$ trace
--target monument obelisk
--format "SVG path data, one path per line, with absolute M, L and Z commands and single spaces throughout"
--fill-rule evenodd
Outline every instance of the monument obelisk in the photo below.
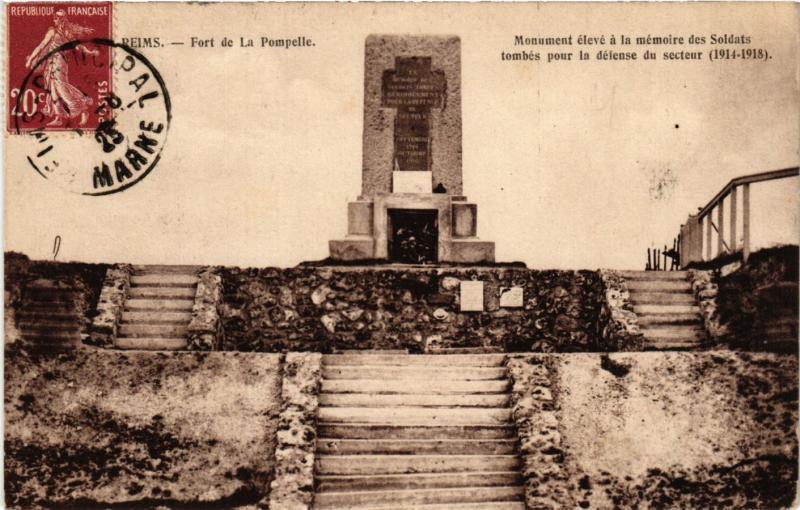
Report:
M 462 196 L 462 149 L 460 39 L 454 36 L 371 35 L 366 39 L 362 187 L 358 200 L 348 204 L 348 235 L 345 239 L 329 241 L 331 259 L 346 261 L 380 259 L 403 263 L 488 263 L 494 261 L 494 243 L 477 239 L 477 207 Z

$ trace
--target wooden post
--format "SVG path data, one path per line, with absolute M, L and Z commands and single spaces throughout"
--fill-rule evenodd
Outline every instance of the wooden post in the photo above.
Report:
M 748 260 L 750 253 L 750 186 L 749 183 L 743 185 L 743 259 L 745 263 Z
M 718 205 L 717 218 L 718 237 L 717 248 L 717 256 L 723 254 L 724 250 L 724 198 L 719 201 Z
M 737 187 L 735 186 L 731 190 L 730 201 L 730 239 L 729 246 L 732 253 L 736 253 L 738 249 L 737 242 Z
M 712 249 L 711 245 L 712 239 L 712 230 L 711 219 L 712 211 L 709 211 L 705 218 L 706 222 L 706 239 L 705 244 L 706 252 L 706 256 L 705 260 L 712 260 Z

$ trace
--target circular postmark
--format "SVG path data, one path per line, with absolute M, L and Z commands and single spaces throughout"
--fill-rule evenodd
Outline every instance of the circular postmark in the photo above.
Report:
M 171 102 L 162 77 L 145 56 L 127 46 L 107 39 L 72 40 L 50 51 L 31 67 L 20 88 L 15 107 L 14 130 L 24 141 L 27 161 L 39 175 L 71 191 L 86 195 L 107 195 L 127 189 L 141 180 L 155 168 L 165 144 L 171 118 Z M 36 114 L 29 114 L 26 100 L 36 105 Z

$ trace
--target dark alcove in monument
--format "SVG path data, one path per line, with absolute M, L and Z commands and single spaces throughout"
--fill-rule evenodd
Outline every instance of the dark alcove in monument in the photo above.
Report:
M 438 235 L 437 210 L 388 209 L 389 227 L 389 244 L 388 248 L 390 261 L 399 263 L 416 264 L 434 263 L 438 262 L 437 254 L 438 250 Z

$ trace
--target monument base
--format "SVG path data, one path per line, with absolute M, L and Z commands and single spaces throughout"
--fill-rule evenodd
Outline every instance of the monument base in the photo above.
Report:
M 369 260 L 386 260 L 392 262 L 407 262 L 401 258 L 407 252 L 419 245 L 420 255 L 427 262 L 482 263 L 494 263 L 494 242 L 482 241 L 477 238 L 477 205 L 466 201 L 465 197 L 442 194 L 420 193 L 377 193 L 372 200 L 364 198 L 348 204 L 348 235 L 345 239 L 329 241 L 330 259 L 344 261 Z M 397 223 L 404 213 L 409 215 L 428 216 L 432 219 L 417 232 L 413 232 L 414 224 L 398 228 Z M 422 242 L 436 243 L 431 256 L 425 259 L 425 247 Z M 398 250 L 397 245 L 410 238 L 411 249 L 404 246 L 407 251 Z M 404 235 L 405 239 L 398 239 L 398 235 Z

